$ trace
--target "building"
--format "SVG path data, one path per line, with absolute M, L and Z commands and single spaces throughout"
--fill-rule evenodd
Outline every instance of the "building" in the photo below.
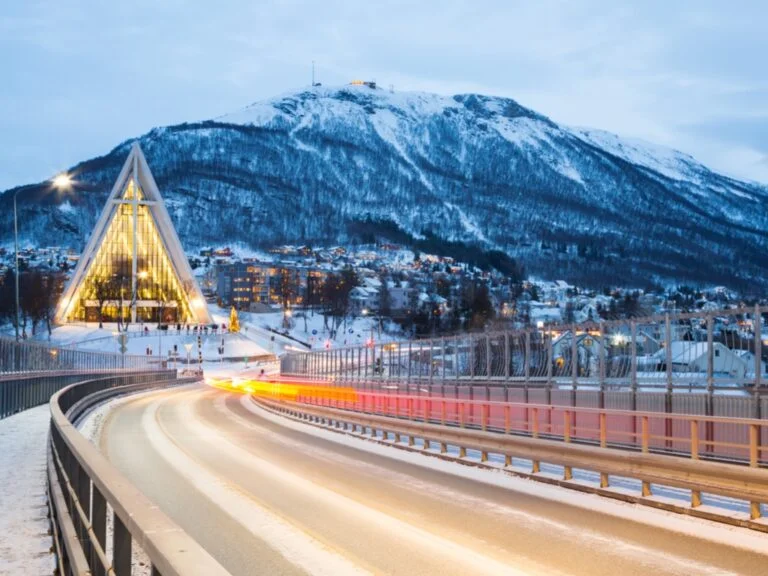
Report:
M 754 374 L 754 358 L 750 367 L 749 361 L 733 350 L 718 342 L 713 342 L 711 352 L 707 342 L 673 341 L 671 347 L 672 370 L 678 372 L 699 372 L 704 373 L 708 372 L 709 355 L 712 354 L 712 370 L 715 375 L 727 374 L 732 377 L 743 378 L 751 370 Z M 653 355 L 660 365 L 666 362 L 666 349 L 662 348 Z
M 55 318 L 58 323 L 74 321 L 141 321 L 211 323 L 211 318 L 202 294 L 193 274 L 140 146 L 134 143 L 92 234 L 58 305 Z
M 254 304 L 279 305 L 286 303 L 292 306 L 315 305 L 320 303 L 322 287 L 328 272 L 322 269 L 295 265 L 249 262 L 235 262 L 237 263 L 219 265 L 217 269 L 217 294 L 221 305 L 234 306 L 240 310 L 250 310 Z

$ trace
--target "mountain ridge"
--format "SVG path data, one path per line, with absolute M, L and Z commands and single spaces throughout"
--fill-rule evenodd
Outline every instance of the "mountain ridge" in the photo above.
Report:
M 436 238 L 503 252 L 522 261 L 530 273 L 596 285 L 620 283 L 638 285 L 667 280 L 722 284 L 741 289 L 763 289 L 768 273 L 768 187 L 717 174 L 684 153 L 590 129 L 565 127 L 509 98 L 467 94 L 450 96 L 377 90 L 362 86 L 306 88 L 248 105 L 241 110 L 209 120 L 157 128 L 118 145 L 106 155 L 82 162 L 74 169 L 80 182 L 74 195 L 51 202 L 42 186 L 30 186 L 19 198 L 25 221 L 39 241 L 55 238 L 81 248 L 132 141 L 140 141 L 185 246 L 195 248 L 226 239 L 256 246 L 287 242 L 362 242 L 361 223 L 390 222 L 412 240 Z M 8 237 L 8 221 L 0 219 L 0 237 Z M 51 226 L 60 226 L 64 234 L 51 234 Z M 57 209 L 66 200 L 70 209 Z

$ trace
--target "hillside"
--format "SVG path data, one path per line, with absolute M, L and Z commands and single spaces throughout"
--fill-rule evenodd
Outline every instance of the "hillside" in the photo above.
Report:
M 529 273 L 599 286 L 616 283 L 644 286 L 653 281 L 723 284 L 739 289 L 764 289 L 768 275 L 768 187 L 720 176 L 682 153 L 592 130 L 565 128 L 509 99 L 470 94 L 449 97 L 422 93 L 393 93 L 361 86 L 334 88 L 318 87 L 287 94 L 212 120 L 154 129 L 139 138 L 186 249 L 238 241 L 255 247 L 286 243 L 352 243 L 384 238 L 441 249 L 441 242 L 452 241 L 447 251 L 467 245 L 484 250 L 498 249 L 521 261 Z M 45 184 L 28 186 L 19 194 L 23 238 L 36 244 L 83 246 L 132 142 L 127 141 L 101 157 L 74 166 L 79 185 L 67 198 L 47 193 Z M 0 240 L 8 242 L 13 226 L 6 209 L 0 220 Z M 2 200 L 7 207 L 12 199 L 7 191 Z

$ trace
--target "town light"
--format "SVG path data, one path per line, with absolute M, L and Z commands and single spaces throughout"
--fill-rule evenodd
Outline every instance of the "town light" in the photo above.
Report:
M 143 280 L 147 278 L 148 276 L 148 272 L 146 271 L 140 271 L 138 274 L 138 278 L 142 279 Z
M 62 173 L 55 176 L 52 180 L 52 184 L 58 191 L 63 191 L 71 189 L 73 182 L 72 177 L 66 173 Z

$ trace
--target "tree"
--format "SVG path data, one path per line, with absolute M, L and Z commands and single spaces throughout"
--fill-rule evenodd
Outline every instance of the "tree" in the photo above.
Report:
M 391 317 L 392 312 L 391 307 L 391 295 L 388 284 L 389 280 L 385 274 L 381 274 L 379 277 L 381 283 L 381 287 L 379 291 L 379 307 L 378 314 L 379 312 L 380 323 L 383 322 L 383 317 Z
M 108 301 L 114 297 L 114 287 L 111 279 L 100 277 L 92 277 L 89 283 L 90 284 L 88 292 L 93 299 L 97 301 L 98 306 L 99 324 L 99 328 L 103 328 L 103 310 L 106 303 Z
M 495 315 L 495 311 L 491 302 L 488 288 L 486 284 L 481 284 L 475 289 L 471 305 L 471 327 L 477 329 L 481 329 L 485 326 L 487 322 L 493 319 Z

